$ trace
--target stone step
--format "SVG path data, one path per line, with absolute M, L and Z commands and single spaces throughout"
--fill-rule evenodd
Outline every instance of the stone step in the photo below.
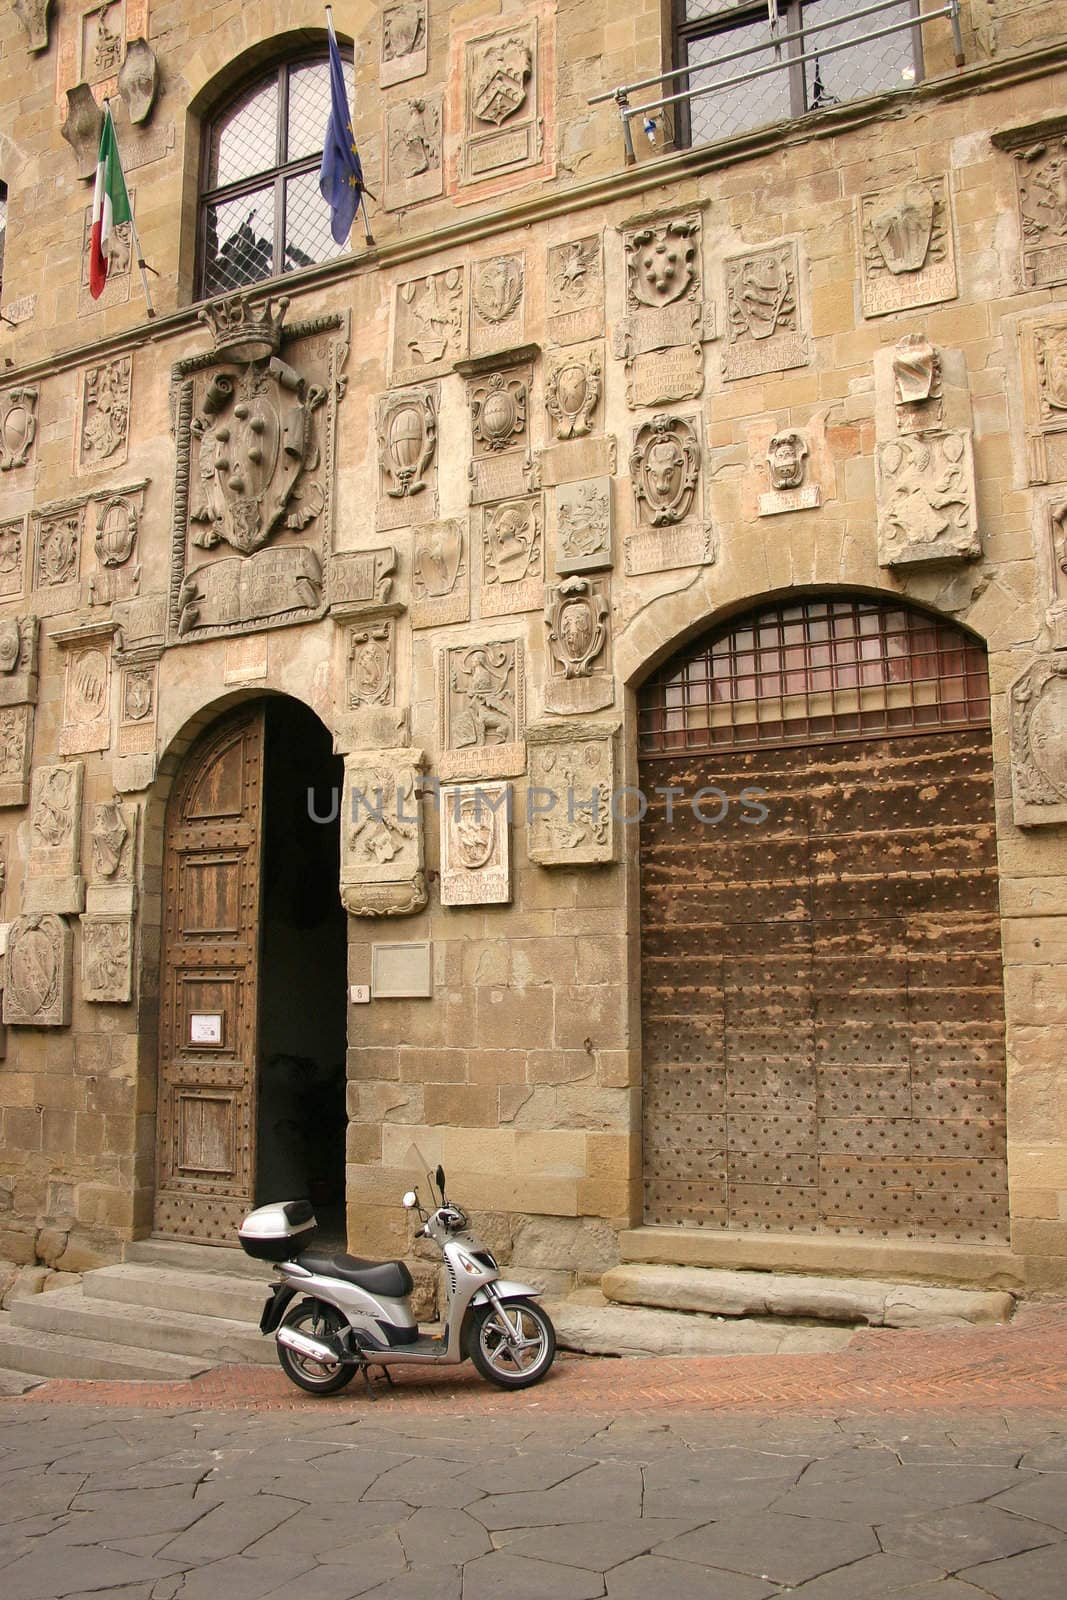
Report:
M 102 1349 L 121 1350 L 132 1358 L 137 1352 L 166 1352 L 169 1357 L 195 1359 L 198 1370 L 225 1363 L 242 1362 L 264 1364 L 276 1360 L 274 1341 L 263 1337 L 252 1323 L 106 1300 L 87 1295 L 80 1288 L 53 1292 L 16 1302 L 11 1312 L 12 1326 L 94 1342 Z
M 190 1272 L 201 1272 L 224 1277 L 253 1278 L 262 1281 L 270 1281 L 273 1272 L 270 1263 L 259 1261 L 247 1255 L 235 1241 L 234 1247 L 203 1245 L 165 1239 L 151 1238 L 127 1243 L 124 1250 L 124 1262 L 169 1268 Z
M 0 1313 L 0 1367 L 44 1378 L 184 1380 L 197 1376 L 216 1363 L 163 1352 L 109 1346 L 99 1340 L 46 1331 L 13 1322 L 11 1313 Z M 34 1297 L 46 1300 L 71 1291 L 57 1291 L 55 1296 Z
M 19 1372 L 9 1368 L 0 1367 L 0 1397 L 10 1397 L 17 1396 L 38 1385 L 49 1380 L 39 1374 L 24 1372 Z
M 644 1263 L 625 1263 L 606 1272 L 601 1279 L 602 1292 L 610 1302 L 731 1318 L 774 1317 L 900 1328 L 937 1327 L 1008 1322 L 1014 1310 L 1014 1298 L 1004 1291 L 951 1288 L 859 1278 L 725 1270 Z
M 558 1345 L 563 1349 L 591 1354 L 628 1357 L 666 1357 L 819 1354 L 843 1349 L 853 1337 L 853 1330 L 834 1326 L 798 1327 L 789 1324 L 732 1319 L 724 1321 L 679 1311 L 645 1309 L 610 1303 L 596 1291 L 579 1291 L 564 1300 L 544 1302 L 556 1328 Z
M 716 1229 L 643 1226 L 619 1233 L 621 1262 L 666 1264 L 721 1269 L 814 1274 L 848 1277 L 868 1277 L 883 1281 L 904 1281 L 1014 1291 L 1024 1286 L 1020 1260 L 1007 1245 L 941 1241 Z
M 87 1297 L 170 1312 L 190 1312 L 201 1318 L 217 1318 L 252 1325 L 257 1329 L 266 1296 L 267 1283 L 239 1275 L 233 1278 L 216 1274 L 128 1262 L 93 1270 L 84 1276 L 83 1289 Z

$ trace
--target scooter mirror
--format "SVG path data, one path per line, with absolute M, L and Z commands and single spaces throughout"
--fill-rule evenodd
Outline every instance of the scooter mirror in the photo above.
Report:
M 402 1202 L 405 1208 L 412 1209 L 417 1206 L 417 1195 L 415 1191 L 409 1191 L 404 1194 Z
M 445 1195 L 445 1174 L 442 1166 L 438 1164 L 435 1175 L 436 1183 L 443 1203 Z

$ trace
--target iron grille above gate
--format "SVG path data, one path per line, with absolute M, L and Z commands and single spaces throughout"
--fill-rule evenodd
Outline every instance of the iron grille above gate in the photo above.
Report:
M 957 626 L 898 603 L 845 597 L 776 605 L 728 625 L 709 641 L 705 635 L 688 658 L 676 656 L 653 674 L 640 692 L 639 751 L 643 755 L 866 737 L 872 734 L 926 732 L 938 727 L 984 727 L 989 722 L 989 690 L 985 646 Z

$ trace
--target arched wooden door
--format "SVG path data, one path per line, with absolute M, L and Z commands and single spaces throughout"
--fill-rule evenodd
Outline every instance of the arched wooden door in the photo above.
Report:
M 641 830 L 645 1221 L 658 1225 L 996 1240 L 1006 1238 L 1005 1067 L 1002 964 L 986 657 L 980 642 L 953 625 L 892 600 L 838 596 L 766 607 L 697 640 L 655 672 L 640 693 L 641 786 L 651 802 Z
M 264 747 L 264 701 L 231 714 L 209 729 L 188 752 L 169 801 L 165 826 L 157 1174 L 155 1228 L 158 1233 L 189 1240 L 233 1243 L 235 1227 L 253 1203 L 254 1185 L 257 1043 L 257 987 Z

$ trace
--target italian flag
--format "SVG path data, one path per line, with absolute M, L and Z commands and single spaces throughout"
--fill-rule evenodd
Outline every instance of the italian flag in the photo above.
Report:
M 105 105 L 95 184 L 90 242 L 89 281 L 92 298 L 100 297 L 107 279 L 109 262 L 108 242 L 115 226 L 132 220 L 132 211 L 117 146 L 110 107 Z

